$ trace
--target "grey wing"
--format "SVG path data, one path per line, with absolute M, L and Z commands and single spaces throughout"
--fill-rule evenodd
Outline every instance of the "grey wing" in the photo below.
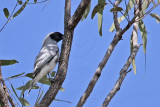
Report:
M 42 48 L 39 54 L 36 58 L 34 65 L 34 68 L 33 77 L 35 77 L 47 63 L 48 63 L 57 55 L 59 50 L 58 47 L 59 46 L 55 47 L 53 48 L 55 49 L 49 50 L 45 48 Z

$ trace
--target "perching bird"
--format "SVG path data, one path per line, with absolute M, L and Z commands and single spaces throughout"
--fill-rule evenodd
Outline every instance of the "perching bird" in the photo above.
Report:
M 34 67 L 33 77 L 34 77 L 29 88 L 29 90 L 28 95 L 31 90 L 31 89 L 41 78 L 45 76 L 54 69 L 56 65 L 58 60 L 59 60 L 59 48 L 57 44 L 59 41 L 63 39 L 64 35 L 60 34 L 62 33 L 56 32 L 52 32 L 48 34 L 45 38 L 43 42 L 42 48 L 41 49 L 35 60 Z

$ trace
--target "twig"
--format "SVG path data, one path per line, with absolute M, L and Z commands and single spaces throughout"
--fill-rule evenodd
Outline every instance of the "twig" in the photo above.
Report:
M 73 16 L 71 18 L 68 23 L 68 25 L 70 29 L 74 29 L 77 25 L 81 19 L 83 15 L 82 13 L 85 13 L 83 12 L 87 9 L 86 8 L 90 2 L 92 0 L 82 0 L 75 12 Z
M 7 21 L 0 30 L 0 32 L 1 32 L 11 19 L 12 16 L 17 6 L 17 1 L 16 4 L 12 12 Z
M 81 97 L 77 105 L 77 107 L 82 107 L 84 103 L 85 103 L 87 99 L 90 95 L 93 90 L 93 89 L 99 78 L 104 67 L 108 61 L 108 60 L 110 57 L 113 51 L 117 44 L 121 39 L 123 34 L 128 30 L 135 21 L 135 18 L 139 15 L 139 11 L 137 9 L 136 14 L 132 19 L 126 26 L 124 29 L 117 32 L 114 38 L 110 44 L 110 45 L 103 59 L 100 63 L 95 73 L 88 86 L 86 90 L 82 96 Z
M 120 3 L 121 0 L 116 0 L 116 2 L 114 4 L 112 1 L 108 0 L 113 6 L 117 8 Z M 129 20 L 126 16 L 122 11 L 119 11 L 126 19 L 129 23 Z M 116 16 L 118 15 L 114 14 L 118 12 L 113 12 L 113 15 Z M 115 16 L 115 18 L 116 18 L 116 17 Z M 117 19 L 117 21 L 118 21 L 118 20 Z
M 3 87 L 1 83 L 2 82 L 3 83 L 4 82 L 2 77 L 1 68 L 1 61 L 0 63 L 0 82 L 1 80 L 0 85 L 0 103 L 2 107 L 9 107 L 9 105 L 6 93 L 6 88 Z
M 55 98 L 62 84 L 65 79 L 67 72 L 69 57 L 71 49 L 72 42 L 74 29 L 78 23 L 81 19 L 83 14 L 84 14 L 85 10 L 90 2 L 92 0 L 82 0 L 79 6 L 74 14 L 71 19 L 71 0 L 65 0 L 65 11 L 64 28 L 64 34 L 65 38 L 63 40 L 61 49 L 60 60 L 57 73 L 54 79 L 53 80 L 51 85 L 49 89 L 40 102 L 36 107 L 48 107 Z
M 126 10 L 128 18 L 128 22 L 130 20 L 128 12 L 126 0 L 125 0 Z
M 131 72 L 131 68 L 127 73 L 127 70 L 132 62 L 132 61 L 135 57 L 139 49 L 140 45 L 135 47 L 134 48 L 126 63 L 122 69 L 121 69 L 119 78 L 118 79 L 115 85 L 108 95 L 105 99 L 103 103 L 102 107 L 107 107 L 109 103 L 116 93 L 119 91 L 124 79 L 125 79 L 126 75 L 130 70 Z
M 42 1 L 34 3 L 26 3 L 29 4 L 39 4 L 50 0 L 45 0 L 43 1 Z
M 138 22 L 143 19 L 149 14 L 151 13 L 149 12 L 152 12 L 156 7 L 160 5 L 160 2 L 159 2 L 156 4 L 150 9 L 142 16 L 138 19 L 136 21 Z

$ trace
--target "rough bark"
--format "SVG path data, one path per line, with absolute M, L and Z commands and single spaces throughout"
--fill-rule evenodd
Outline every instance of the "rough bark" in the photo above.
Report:
M 48 107 L 54 99 L 56 96 L 65 79 L 67 72 L 69 57 L 71 49 L 72 44 L 73 34 L 75 28 L 81 19 L 84 12 L 86 8 L 90 2 L 92 0 L 82 0 L 79 6 L 72 17 L 71 16 L 71 0 L 65 0 L 65 10 L 64 29 L 64 33 L 65 37 L 62 43 L 60 58 L 60 62 L 59 64 L 57 73 L 49 89 L 42 99 L 41 102 L 35 107 Z
M 2 85 L 2 75 L 1 75 L 0 76 L 0 103 L 2 107 L 9 107 L 8 99 L 4 89 Z M 0 62 L 0 74 L 1 74 L 1 64 Z
M 105 99 L 103 103 L 102 107 L 107 107 L 109 103 L 116 93 L 119 91 L 124 79 L 125 79 L 126 76 L 128 72 L 127 71 L 127 70 L 132 62 L 132 61 L 135 57 L 138 51 L 140 46 L 135 46 L 133 50 L 126 63 L 122 69 L 121 69 L 119 78 L 118 79 L 115 85 L 108 95 Z

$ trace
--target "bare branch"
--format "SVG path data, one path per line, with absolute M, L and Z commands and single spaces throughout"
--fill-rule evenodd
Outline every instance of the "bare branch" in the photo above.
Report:
M 50 0 L 45 0 L 43 1 L 42 1 L 34 3 L 26 3 L 29 4 L 38 4 L 43 3 L 48 1 Z
M 118 79 L 115 85 L 108 95 L 103 103 L 102 107 L 107 107 L 109 103 L 116 93 L 119 91 L 123 81 L 125 79 L 127 72 L 128 74 L 127 70 L 132 62 L 132 61 L 135 57 L 139 49 L 140 45 L 139 46 L 135 46 L 133 49 L 133 50 L 126 63 L 122 69 L 121 69 L 119 78 Z
M 55 98 L 62 84 L 65 79 L 67 72 L 69 57 L 71 49 L 73 36 L 74 29 L 78 23 L 81 19 L 84 12 L 88 5 L 86 4 L 89 4 L 90 0 L 82 0 L 79 6 L 74 14 L 72 18 L 71 17 L 71 0 L 66 0 L 65 3 L 65 11 L 64 28 L 64 32 L 65 38 L 63 40 L 61 49 L 60 60 L 57 73 L 54 79 L 53 80 L 51 85 L 49 89 L 42 99 L 41 102 L 35 107 L 46 107 L 50 105 L 51 103 Z
M 113 16 L 115 27 L 117 32 L 121 30 L 118 20 L 117 16 L 117 12 L 113 12 Z M 119 3 L 120 5 L 121 0 L 115 0 L 117 1 L 113 4 L 110 0 L 109 1 L 113 6 L 114 7 L 118 7 Z M 125 14 L 124 16 L 126 17 Z
M 70 29 L 74 29 L 77 25 L 78 24 L 82 17 L 84 12 L 85 12 L 86 8 L 91 1 L 92 0 L 82 0 L 75 12 L 71 19 L 70 19 L 68 23 L 70 24 L 68 24 Z
M 124 29 L 117 32 L 108 49 L 103 59 L 99 65 L 93 77 L 88 86 L 86 90 L 80 99 L 77 105 L 77 107 L 82 107 L 83 105 L 86 101 L 89 96 L 93 90 L 94 87 L 100 76 L 103 69 L 111 55 L 114 49 L 117 44 L 121 39 L 123 34 L 128 30 L 135 21 L 136 17 L 139 15 L 139 11 L 137 10 L 134 16 L 130 22 L 128 23 Z
M 1 83 L 3 79 L 1 73 L 2 75 L 1 70 L 1 62 L 0 65 L 0 82 L 1 80 L 0 85 L 0 103 L 2 107 L 9 107 L 9 105 L 6 93 Z

